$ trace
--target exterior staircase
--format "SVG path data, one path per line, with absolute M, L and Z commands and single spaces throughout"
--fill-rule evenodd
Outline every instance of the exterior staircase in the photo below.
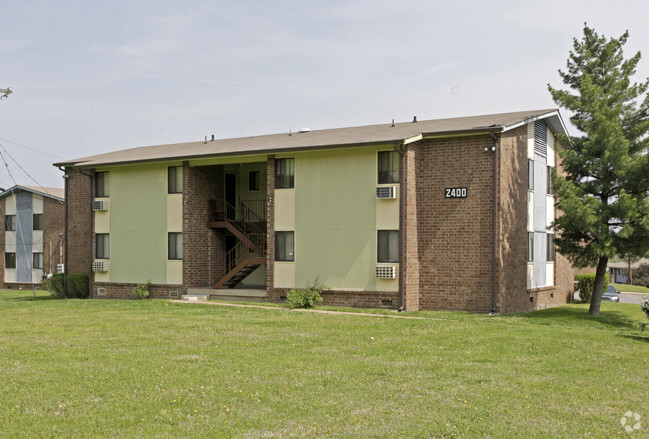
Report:
M 225 275 L 214 284 L 213 289 L 232 288 L 236 286 L 260 266 L 266 263 L 267 244 L 265 212 L 265 200 L 256 201 L 255 204 L 241 202 L 238 209 L 223 200 L 210 200 L 209 204 L 210 212 L 209 228 L 219 228 L 227 230 L 238 239 L 237 244 L 225 254 Z

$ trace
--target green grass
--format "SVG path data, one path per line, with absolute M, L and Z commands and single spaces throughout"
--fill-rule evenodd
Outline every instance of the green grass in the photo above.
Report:
M 176 437 L 315 438 L 323 437 L 522 438 L 575 437 L 611 438 L 646 437 L 649 426 L 649 354 L 649 333 L 640 332 L 637 322 L 647 320 L 636 305 L 603 303 L 600 318 L 586 316 L 587 305 L 571 305 L 535 313 L 493 317 L 463 313 L 413 312 L 426 320 L 300 312 L 179 303 L 157 300 L 52 300 L 42 292 L 34 299 L 29 292 L 1 292 L 0 297 L 0 437 L 112 437 Z M 619 421 L 628 409 L 642 415 L 642 431 L 628 435 Z
M 634 292 L 638 293 L 649 294 L 649 288 L 647 288 L 643 286 L 624 284 L 614 283 L 615 288 L 619 291 L 624 292 Z

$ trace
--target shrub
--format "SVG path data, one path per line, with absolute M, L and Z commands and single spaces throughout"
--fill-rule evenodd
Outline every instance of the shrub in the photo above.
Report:
M 139 299 L 145 299 L 149 297 L 150 293 L 151 281 L 149 280 L 144 284 L 140 284 L 133 288 L 132 293 Z
M 44 286 L 52 297 L 56 298 L 61 299 L 65 298 L 64 283 L 64 273 L 57 273 L 48 278 L 45 278 L 43 282 Z
M 292 289 L 287 293 L 286 304 L 290 309 L 299 308 L 311 308 L 315 306 L 315 304 L 323 300 L 321 296 L 322 291 L 328 287 L 319 282 L 319 277 L 318 277 L 311 283 L 307 283 L 306 287 L 301 289 Z
M 644 263 L 639 266 L 633 270 L 633 281 L 634 285 L 638 285 L 645 286 L 649 287 L 649 263 Z
M 647 316 L 648 319 L 649 317 L 649 296 L 643 296 L 641 303 L 641 309 Z
M 575 275 L 575 280 L 577 283 L 575 289 L 579 291 L 579 296 L 581 301 L 585 303 L 590 303 L 593 293 L 595 278 L 595 273 L 589 273 L 585 274 Z M 608 286 L 610 282 L 610 277 L 609 273 L 605 273 L 605 279 L 604 292 Z
M 67 298 L 89 298 L 89 287 L 88 283 L 89 279 L 88 275 L 84 273 L 70 273 L 67 277 Z

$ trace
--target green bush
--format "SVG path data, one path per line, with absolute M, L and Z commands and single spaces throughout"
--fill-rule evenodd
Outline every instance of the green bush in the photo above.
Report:
M 82 273 L 70 273 L 67 277 L 67 298 L 89 298 L 89 286 L 88 284 L 89 278 L 88 274 Z
M 145 299 L 149 297 L 150 293 L 151 281 L 149 280 L 144 284 L 140 284 L 133 288 L 132 293 L 139 299 Z
M 307 283 L 306 287 L 301 289 L 292 289 L 287 293 L 286 304 L 290 309 L 299 308 L 311 308 L 315 306 L 315 304 L 323 300 L 321 296 L 322 291 L 328 287 L 319 282 L 319 277 L 318 277 L 311 283 Z
M 645 263 L 638 267 L 633 270 L 633 281 L 634 285 L 637 285 L 649 287 L 649 264 Z
M 577 283 L 575 289 L 579 291 L 579 296 L 581 301 L 585 303 L 590 303 L 593 293 L 595 278 L 596 274 L 594 273 L 575 275 L 575 280 Z M 605 277 L 604 292 L 607 289 L 610 282 L 610 277 L 609 273 L 605 273 Z
M 43 281 L 44 286 L 51 296 L 55 298 L 61 299 L 65 298 L 64 283 L 64 273 L 57 273 L 48 278 L 45 278 Z

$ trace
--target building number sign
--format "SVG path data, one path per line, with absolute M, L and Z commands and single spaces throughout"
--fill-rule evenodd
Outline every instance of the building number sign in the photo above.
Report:
M 445 188 L 445 198 L 466 198 L 467 196 L 467 188 L 465 187 L 458 187 L 456 188 Z

